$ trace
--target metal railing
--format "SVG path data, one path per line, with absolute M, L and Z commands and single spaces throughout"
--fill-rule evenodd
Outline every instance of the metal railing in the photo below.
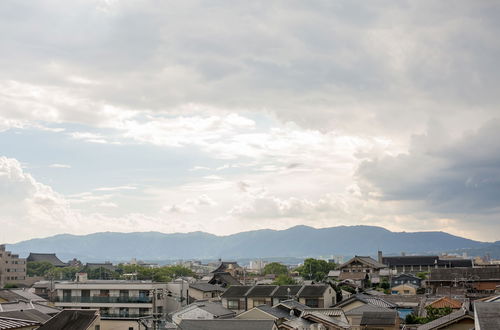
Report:
M 152 297 L 141 297 L 107 296 L 93 296 L 89 297 L 73 296 L 66 296 L 64 297 L 56 297 L 56 302 L 81 303 L 152 303 Z

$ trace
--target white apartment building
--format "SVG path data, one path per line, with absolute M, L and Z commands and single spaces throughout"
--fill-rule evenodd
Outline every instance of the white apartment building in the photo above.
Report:
M 26 259 L 22 258 L 19 258 L 19 255 L 13 254 L 9 251 L 6 251 L 6 247 L 3 243 L 0 247 L 0 288 L 2 288 L 8 283 L 23 283 L 26 279 Z
M 164 319 L 168 311 L 166 308 L 167 302 L 173 298 L 169 292 L 166 283 L 156 283 L 149 281 L 107 280 L 90 280 L 86 279 L 86 274 L 78 274 L 75 282 L 60 282 L 55 284 L 56 296 L 55 306 L 63 308 L 92 309 L 98 309 L 102 320 L 117 321 L 127 322 L 128 329 L 141 329 L 137 325 L 141 319 Z

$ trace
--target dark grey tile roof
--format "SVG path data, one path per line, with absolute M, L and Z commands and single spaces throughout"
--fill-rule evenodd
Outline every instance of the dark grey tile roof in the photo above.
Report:
M 241 285 L 239 286 L 232 286 L 227 289 L 221 296 L 221 297 L 226 298 L 235 298 L 244 297 L 248 290 L 249 290 L 253 287 L 251 286 L 245 286 Z
M 271 295 L 278 287 L 274 285 L 256 285 L 245 295 L 248 297 L 271 297 Z
M 25 329 L 25 327 L 34 326 L 41 324 L 38 322 L 28 320 L 16 319 L 14 318 L 0 317 L 0 329 L 6 329 L 4 330 L 11 329 Z
M 272 330 L 274 325 L 274 320 L 255 320 L 233 319 L 227 319 L 225 320 L 182 320 L 179 325 L 179 330 L 236 330 L 234 329 L 243 330 Z
M 439 260 L 438 261 L 438 265 L 441 266 L 446 266 L 451 268 L 466 267 L 473 267 L 473 265 L 472 260 L 468 259 L 441 259 Z
M 24 297 L 18 294 L 17 294 L 9 289 L 0 289 L 0 298 L 7 301 L 15 301 L 24 299 Z
M 342 307 L 349 304 L 350 303 L 357 300 L 362 302 L 366 304 L 370 304 L 378 307 L 393 308 L 397 307 L 397 305 L 393 303 L 386 300 L 385 299 L 378 296 L 373 296 L 362 294 L 355 294 L 347 299 L 340 302 L 335 306 L 338 307 Z
M 368 256 L 355 256 L 343 264 L 338 267 L 338 269 L 341 269 L 347 266 L 351 263 L 355 261 L 358 261 L 366 264 L 370 266 L 371 267 L 379 269 L 380 268 L 384 268 L 387 266 L 384 264 L 380 263 L 376 260 Z
M 3 317 L 19 319 L 33 321 L 43 323 L 50 319 L 52 317 L 39 311 L 35 309 L 25 309 L 27 310 L 17 311 L 12 311 L 0 312 L 0 317 Z
M 301 297 L 318 297 L 323 296 L 324 292 L 329 289 L 334 290 L 328 285 L 304 285 L 302 289 L 298 292 L 298 296 Z
M 58 258 L 57 257 L 55 253 L 30 253 L 30 254 L 27 259 L 28 262 L 43 262 L 45 261 L 50 263 L 55 266 L 65 266 L 67 265 Z
M 476 321 L 482 329 L 500 329 L 500 303 L 482 302 L 475 302 L 474 305 Z
M 302 311 L 309 308 L 307 305 L 300 303 L 297 301 L 292 299 L 290 300 L 286 300 L 281 302 L 274 307 L 282 308 L 286 308 L 287 310 L 294 309 L 301 311 Z
M 459 310 L 427 323 L 422 325 L 418 327 L 418 330 L 427 330 L 438 329 L 447 324 L 455 322 L 460 320 L 464 318 L 474 319 L 473 314 L 473 313 L 468 311 L 464 309 L 459 309 Z
M 223 284 L 229 286 L 241 285 L 241 283 L 235 278 L 230 274 L 226 272 L 217 272 L 219 273 L 214 273 L 212 279 L 208 282 L 211 284 Z
M 273 297 L 287 297 L 290 295 L 291 297 L 295 296 L 302 287 L 301 285 L 282 285 L 284 286 L 279 286 L 279 288 L 273 293 Z M 290 293 L 288 293 L 288 288 L 290 289 Z
M 223 287 L 215 285 L 208 283 L 193 283 L 188 285 L 190 286 L 189 287 L 200 291 L 207 292 L 217 291 L 222 292 L 226 291 L 226 288 L 221 288 Z
M 346 316 L 361 315 L 366 312 L 388 312 L 393 310 L 383 307 L 381 307 L 368 304 L 366 304 L 350 310 L 346 312 L 345 313 Z
M 375 312 L 367 311 L 363 313 L 360 325 L 369 325 L 376 326 L 374 325 L 384 326 L 388 326 L 396 324 L 396 322 L 398 315 L 396 311 L 391 311 L 379 312 L 381 311 Z
M 451 271 L 448 269 L 432 269 L 427 281 L 431 282 L 436 281 L 453 281 L 463 279 L 477 280 L 494 281 L 500 281 L 500 267 L 495 267 L 493 268 L 456 268 Z
M 434 266 L 438 262 L 439 258 L 438 256 L 391 256 L 387 257 L 383 257 L 382 262 L 390 267 L 405 266 L 420 266 L 418 265 L 427 266 Z
M 217 317 L 223 317 L 228 316 L 235 315 L 235 312 L 224 307 L 223 307 L 221 303 L 212 302 L 206 301 L 198 301 L 194 303 L 193 304 L 198 306 L 199 308 L 208 312 L 211 314 L 215 315 Z
M 256 308 L 276 317 L 276 318 L 289 320 L 293 318 L 295 318 L 295 315 L 291 316 L 290 313 L 282 309 L 275 307 L 271 307 L 267 305 L 261 305 L 256 307 L 254 308 Z
M 20 300 L 14 302 L 2 303 L 0 309 L 2 311 L 16 311 L 30 309 L 35 309 L 45 314 L 50 315 L 54 315 L 60 312 L 61 309 L 42 304 L 36 302 L 32 302 L 24 300 Z
M 62 311 L 44 324 L 37 330 L 52 330 L 56 329 L 61 330 L 87 330 L 90 325 L 99 317 L 98 310 L 79 310 L 67 309 Z
M 350 328 L 349 324 L 346 323 L 338 319 L 331 317 L 319 312 L 310 312 L 308 313 L 304 312 L 301 316 L 301 318 L 308 320 L 312 320 L 318 322 L 330 325 L 334 325 L 341 328 L 346 329 Z

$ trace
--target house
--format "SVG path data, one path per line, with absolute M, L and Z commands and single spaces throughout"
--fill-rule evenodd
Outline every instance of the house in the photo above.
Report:
M 61 330 L 99 330 L 100 328 L 101 322 L 98 310 L 90 309 L 86 310 L 78 309 L 68 309 L 62 311 L 57 315 L 52 318 L 40 327 L 38 330 L 52 330 L 56 329 Z
M 7 251 L 5 246 L 3 243 L 0 247 L 0 288 L 2 288 L 8 283 L 14 284 L 18 284 L 22 283 L 26 278 L 26 259 L 23 258 L 19 258 L 19 255 L 13 254 L 9 251 Z
M 278 321 L 280 323 L 298 317 L 291 313 L 286 311 L 286 309 L 281 308 L 277 307 L 273 307 L 266 305 L 261 305 L 239 314 L 235 317 L 238 319 L 265 319 Z
M 180 310 L 175 312 L 171 313 L 172 320 L 176 325 L 180 324 L 182 320 L 193 319 L 222 319 L 233 318 L 236 314 L 235 312 L 224 307 L 219 303 L 207 301 L 198 301 L 186 306 Z
M 500 329 L 500 303 L 482 302 L 475 302 L 474 305 L 474 329 L 479 330 Z
M 165 317 L 167 312 L 167 303 L 171 300 L 177 301 L 179 297 L 169 295 L 169 291 L 166 283 L 158 283 L 147 281 L 109 280 L 86 280 L 82 277 L 81 280 L 72 282 L 60 282 L 55 284 L 56 296 L 55 306 L 66 309 L 95 309 L 99 310 L 103 322 L 112 320 L 115 323 L 119 322 L 122 327 L 127 327 L 131 330 L 135 330 L 139 328 L 137 320 L 146 317 Z
M 387 267 L 387 266 L 379 262 L 368 256 L 355 256 L 336 269 L 341 271 L 338 278 L 338 280 L 342 281 L 346 280 L 350 280 L 362 287 L 366 286 L 367 281 L 369 280 L 374 283 L 378 283 L 380 280 L 379 275 L 379 271 Z
M 273 320 L 256 320 L 234 319 L 227 319 L 219 320 L 215 319 L 213 320 L 182 320 L 179 326 L 179 329 L 186 330 L 236 330 L 234 329 L 243 330 L 278 330 L 277 326 Z
M 30 253 L 27 259 L 26 258 L 27 262 L 48 262 L 54 266 L 57 267 L 63 267 L 67 266 L 67 264 L 63 262 L 57 257 L 55 253 Z
M 281 301 L 292 298 L 309 307 L 317 307 L 322 308 L 332 306 L 335 302 L 335 291 L 328 285 L 277 286 L 275 285 L 256 285 L 252 286 L 233 286 L 228 288 L 221 296 L 223 305 L 228 308 L 237 312 L 241 312 L 263 304 L 271 306 Z
M 440 288 L 461 288 L 465 291 L 475 293 L 492 294 L 494 293 L 497 285 L 500 285 L 500 267 L 482 268 L 456 268 L 452 271 L 449 269 L 433 269 L 430 273 L 426 281 L 433 293 L 437 292 Z
M 462 308 L 458 310 L 440 318 L 434 320 L 428 323 L 422 325 L 418 327 L 418 330 L 455 330 L 459 330 L 464 329 L 466 330 L 474 328 L 474 314 L 466 309 Z
M 384 298 L 377 296 L 373 296 L 362 294 L 356 294 L 351 296 L 351 297 L 336 304 L 335 307 L 339 307 L 343 309 L 346 313 L 351 310 L 358 307 L 369 304 L 378 307 L 393 309 L 397 308 L 397 305 L 384 299 Z
M 397 285 L 391 288 L 391 294 L 396 295 L 416 295 L 418 287 L 417 286 L 410 283 L 405 283 L 407 284 L 403 284 Z
M 4 317 L 0 317 L 0 329 L 19 330 L 29 330 L 38 329 L 40 323 L 33 321 L 14 318 Z
M 220 295 L 226 290 L 222 287 L 214 284 L 198 282 L 196 283 L 189 284 L 189 296 L 192 301 L 203 300 L 220 299 Z
M 445 296 L 426 304 L 426 307 L 430 307 L 439 309 L 442 308 L 450 308 L 454 310 L 458 310 L 458 309 L 462 308 L 463 304 L 461 301 Z
M 360 327 L 363 316 L 365 312 L 380 313 L 389 312 L 393 311 L 393 309 L 377 306 L 370 304 L 364 304 L 352 309 L 345 311 L 345 315 L 349 323 L 353 329 Z
M 421 287 L 421 282 L 422 280 L 418 277 L 414 276 L 411 274 L 401 274 L 399 275 L 391 278 L 391 284 L 390 282 L 391 287 L 393 287 L 402 284 L 411 284 L 417 287 Z

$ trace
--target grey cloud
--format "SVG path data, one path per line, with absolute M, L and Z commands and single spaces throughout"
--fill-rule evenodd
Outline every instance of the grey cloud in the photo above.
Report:
M 500 149 L 500 120 L 495 120 L 482 127 L 478 130 L 469 132 L 459 139 L 448 140 L 440 131 L 431 131 L 426 135 L 414 137 L 409 153 L 395 156 L 387 156 L 363 162 L 358 169 L 357 173 L 365 194 L 370 194 L 382 200 L 411 201 L 423 202 L 425 211 L 434 212 L 438 214 L 500 214 L 500 153 L 496 152 Z M 440 130 L 437 126 L 433 130 Z
M 168 110 L 186 103 L 200 103 L 216 107 L 274 111 L 281 119 L 297 121 L 301 125 L 370 134 L 400 132 L 402 125 L 415 132 L 430 118 L 469 113 L 471 105 L 478 109 L 477 124 L 498 113 L 500 75 L 496 64 L 500 51 L 497 35 L 500 25 L 499 5 L 494 2 L 457 1 L 452 4 L 432 1 L 370 2 L 293 1 L 279 2 L 218 1 L 142 2 L 62 1 L 33 2 L 29 1 L 4 2 L 0 3 L 0 28 L 7 33 L 0 46 L 2 53 L 0 79 L 65 89 L 86 105 L 100 102 L 129 109 Z M 83 116 L 77 105 L 61 109 L 63 120 L 83 121 Z M 99 83 L 94 85 L 68 84 L 69 75 L 80 76 Z

